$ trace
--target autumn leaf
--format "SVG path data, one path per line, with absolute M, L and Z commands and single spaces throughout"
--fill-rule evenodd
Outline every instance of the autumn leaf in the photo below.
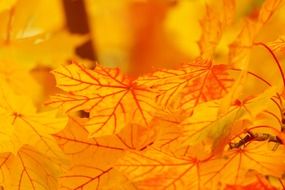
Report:
M 249 184 L 245 185 L 227 185 L 225 188 L 225 190 L 277 190 L 277 188 L 273 187 L 267 180 L 267 179 L 263 177 L 259 174 L 260 175 L 256 174 L 256 181 L 253 182 Z
M 219 42 L 221 38 L 223 29 L 222 23 L 219 17 L 219 14 L 211 7 L 210 6 L 206 6 L 205 8 L 206 12 L 204 17 L 200 22 L 200 23 L 202 30 L 202 34 L 198 43 L 198 44 L 200 48 L 201 54 L 207 58 L 213 56 L 215 49 Z
M 62 160 L 57 160 L 51 157 L 48 157 L 45 153 L 37 151 L 37 150 L 30 146 L 25 145 L 20 149 L 16 155 L 9 153 L 0 153 L 0 172 L 1 170 L 0 184 L 3 185 L 4 189 L 17 190 L 25 190 L 29 189 L 34 190 L 52 190 L 57 189 L 58 185 L 58 178 L 63 172 L 63 167 Z
M 210 183 L 210 181 L 216 179 L 214 178 L 219 178 L 219 181 L 225 184 L 238 184 L 242 183 L 243 179 L 248 171 L 253 170 L 259 172 L 264 175 L 270 175 L 274 176 L 279 177 L 284 173 L 284 162 L 279 162 L 278 159 L 282 159 L 284 156 L 284 147 L 279 147 L 277 150 L 273 151 L 271 146 L 266 142 L 250 142 L 244 146 L 239 148 L 235 148 L 224 153 L 223 158 L 214 159 L 208 162 L 208 166 L 209 170 L 206 172 L 211 175 L 205 183 Z
M 41 94 L 42 87 L 38 84 L 36 82 L 31 75 L 24 65 L 24 67 L 17 65 L 13 64 L 10 62 L 1 62 L 4 64 L 0 64 L 0 77 L 1 83 L 6 83 L 7 86 L 12 89 L 15 93 L 19 95 L 24 94 L 28 96 L 34 100 L 35 102 L 39 100 L 39 97 Z
M 54 68 L 74 57 L 75 57 L 75 47 L 80 45 L 87 40 L 87 36 L 73 35 L 64 30 L 57 31 L 46 33 L 36 35 L 31 37 L 13 41 L 9 45 L 5 45 L 5 48 L 1 48 L 0 53 L 0 60 L 7 62 L 15 62 L 14 65 L 28 69 L 32 69 L 39 65 L 44 65 L 49 67 Z M 52 52 L 55 48 L 58 50 L 48 55 L 46 52 Z M 59 39 L 65 43 L 57 44 L 57 42 Z
M 72 164 L 66 172 L 66 173 L 59 178 L 60 182 L 60 189 L 81 189 L 83 190 L 92 188 L 95 189 L 100 189 L 102 183 L 107 184 L 101 181 L 109 176 L 112 171 L 112 167 L 111 163 L 123 154 L 123 149 L 122 145 L 114 145 L 106 140 L 105 144 L 96 139 L 88 139 L 88 133 L 84 127 L 82 126 L 84 122 L 77 120 L 72 119 L 66 129 L 60 133 L 55 135 L 55 139 L 56 138 L 64 153 L 70 157 Z M 111 152 L 113 156 L 108 156 Z
M 17 65 L 21 68 L 25 68 L 29 70 L 40 64 L 52 67 L 58 66 L 61 63 L 75 56 L 75 48 L 86 41 L 86 36 L 82 36 L 70 34 L 64 27 L 64 16 L 62 12 L 62 3 L 55 0 L 50 1 L 44 0 L 27 0 L 29 1 L 21 0 L 17 0 L 11 7 L 0 14 L 1 23 L 0 26 L 0 61 L 10 63 L 15 62 L 11 64 Z M 64 43 L 57 43 L 59 39 Z M 47 17 L 52 13 L 53 17 Z M 56 47 L 57 51 L 53 51 Z M 54 52 L 52 53 L 46 53 L 48 52 Z
M 154 99 L 156 95 L 155 91 L 142 85 L 137 84 L 136 80 L 131 80 L 126 76 L 120 73 L 119 69 L 106 68 L 99 65 L 93 70 L 88 69 L 77 63 L 74 62 L 70 65 L 61 67 L 54 71 L 57 81 L 58 87 L 69 93 L 66 94 L 59 94 L 53 97 L 48 104 L 52 104 L 56 106 L 62 106 L 66 112 L 84 110 L 90 113 L 90 118 L 86 126 L 90 134 L 90 137 L 97 137 L 117 133 L 125 127 L 129 122 L 139 123 L 146 127 L 147 127 L 155 110 L 155 106 Z
M 60 189 L 81 189 L 83 190 L 93 188 L 98 189 L 105 188 L 110 190 L 116 186 L 116 189 L 123 189 L 127 188 L 132 189 L 132 186 L 128 180 L 122 175 L 113 169 L 114 164 L 118 159 L 124 155 L 126 150 L 141 150 L 146 148 L 153 140 L 153 132 L 141 126 L 135 125 L 130 125 L 123 129 L 119 134 L 97 138 L 88 138 L 88 132 L 84 127 L 85 119 L 81 119 L 71 118 L 68 127 L 58 134 L 54 135 L 62 149 L 72 160 L 72 164 L 70 168 L 60 179 L 61 187 Z M 109 180 L 121 180 L 121 183 L 109 184 Z
M 52 150 L 54 145 L 56 148 L 56 144 L 53 142 L 53 146 L 49 143 L 53 141 L 52 136 L 50 135 L 58 132 L 65 127 L 66 123 L 66 118 L 56 118 L 57 110 L 45 112 L 38 113 L 31 99 L 25 96 L 16 95 L 9 87 L 1 83 L 1 88 L 0 95 L 1 99 L 0 104 L 1 130 L 1 134 L 6 136 L 9 140 L 8 141 L 7 146 L 2 146 L 1 152 L 12 152 L 16 153 L 19 148 L 24 144 L 28 144 L 32 146 L 36 145 L 43 144 L 49 149 Z
M 261 24 L 262 25 L 266 24 L 272 16 L 274 12 L 278 9 L 281 4 L 282 0 L 265 0 L 263 4 L 261 8 L 260 8 L 258 20 Z
M 124 173 L 127 177 L 134 182 L 138 189 L 181 189 L 186 188 L 195 189 L 199 189 L 202 187 L 200 169 L 200 162 L 194 158 L 177 158 L 173 155 L 162 152 L 155 149 L 150 148 L 144 152 L 131 151 L 124 157 L 118 162 L 116 168 L 120 171 Z
M 1 20 L 0 29 L 1 36 L 0 38 L 1 44 L 6 43 L 11 43 L 20 39 L 22 39 L 58 29 L 62 27 L 64 23 L 64 19 L 60 2 L 54 0 L 50 1 L 44 0 L 36 1 L 38 0 L 21 0 L 13 1 L 7 0 L 3 2 L 10 2 L 10 7 L 4 11 L 1 12 L 0 16 Z M 51 14 L 53 15 L 53 17 L 47 16 Z M 47 17 L 49 20 L 47 21 Z
M 230 50 L 229 54 L 230 58 L 230 63 L 234 65 L 235 65 L 235 67 L 243 69 L 247 69 L 253 45 L 256 39 L 258 34 L 260 33 L 262 28 L 269 20 L 273 14 L 277 9 L 279 6 L 281 2 L 280 0 L 266 0 L 262 5 L 262 6 L 259 11 L 258 18 L 255 20 L 251 20 L 249 19 L 245 20 L 245 23 L 237 37 L 230 45 Z
M 147 85 L 148 86 L 159 91 L 159 95 L 157 98 L 157 103 L 163 107 L 177 108 L 182 106 L 186 109 L 192 108 L 196 106 L 200 103 L 206 101 L 217 99 L 221 97 L 227 93 L 228 89 L 231 85 L 233 83 L 233 79 L 229 75 L 229 70 L 227 65 L 219 64 L 214 63 L 212 60 L 204 60 L 201 58 L 189 63 L 184 64 L 181 69 L 171 70 L 167 70 L 165 69 L 154 73 L 149 76 L 148 75 L 139 79 L 139 84 Z
M 217 144 L 223 140 L 227 136 L 229 136 L 232 127 L 234 127 L 234 123 L 245 119 L 254 120 L 257 115 L 266 109 L 271 102 L 271 98 L 276 92 L 276 88 L 271 88 L 262 94 L 254 98 L 242 102 L 239 100 L 233 105 L 229 109 L 226 113 L 220 114 L 219 110 L 220 106 L 218 101 L 211 101 L 200 105 L 196 107 L 192 116 L 185 119 L 180 125 L 184 128 L 183 133 L 180 138 L 185 144 L 192 145 L 197 144 L 203 141 L 213 143 L 213 149 L 217 148 Z M 202 110 L 207 110 L 207 112 L 203 112 Z
M 125 174 L 130 179 L 134 182 L 139 189 L 183 189 L 187 188 L 194 189 L 216 189 L 218 184 L 224 186 L 227 184 L 238 184 L 245 180 L 247 172 L 254 170 L 262 172 L 264 174 L 279 176 L 284 172 L 284 163 L 280 162 L 275 162 L 274 158 L 282 159 L 284 155 L 284 147 L 280 147 L 280 149 L 273 151 L 267 146 L 267 142 L 259 142 L 255 143 L 250 143 L 244 147 L 233 149 L 228 151 L 220 158 L 207 159 L 203 160 L 198 160 L 192 157 L 177 157 L 173 154 L 159 151 L 159 150 L 150 148 L 144 152 L 131 151 L 117 163 L 117 169 Z
M 0 0 L 0 186 L 0 190 L 176 190 L 280 190 L 285 188 L 285 95 L 284 91 L 285 77 L 283 65 L 284 35 L 284 8 L 282 0 L 226 0 L 201 2 L 146 0 L 98 1 L 94 3 L 88 0 L 79 2 L 48 0 Z M 84 60 L 77 56 L 75 50 L 88 48 L 94 45 L 96 61 Z M 86 35 L 74 35 L 70 22 Z M 79 9 L 71 17 L 68 11 L 74 6 Z M 105 67 L 118 64 L 120 68 Z M 72 18 L 78 14 L 80 18 Z

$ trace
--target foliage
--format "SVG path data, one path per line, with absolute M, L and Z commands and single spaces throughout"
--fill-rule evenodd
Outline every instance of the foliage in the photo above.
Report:
M 190 55 L 183 63 L 176 62 L 174 67 L 150 67 L 143 70 L 148 72 L 140 73 L 133 70 L 134 64 L 126 71 L 127 66 L 120 68 L 109 67 L 83 59 L 75 55 L 75 48 L 90 37 L 73 35 L 63 28 L 61 10 L 55 9 L 57 2 L 42 0 L 38 1 L 28 0 L 36 6 L 39 12 L 34 15 L 30 11 L 31 7 L 22 0 L 0 2 L 0 49 L 0 189 L 11 190 L 105 190 L 109 189 L 171 190 L 179 189 L 200 190 L 247 190 L 254 189 L 270 190 L 285 189 L 285 99 L 284 50 L 285 44 L 283 31 L 269 31 L 267 27 L 281 27 L 284 2 L 280 0 L 251 1 L 251 4 L 230 0 L 218 1 L 196 6 L 204 10 L 200 23 L 201 34 L 197 44 L 201 53 L 197 56 Z M 151 52 L 143 54 L 142 61 L 135 50 L 131 60 L 136 64 L 148 59 L 161 60 L 154 53 L 162 54 L 166 49 L 152 46 Z M 154 35 L 152 26 L 161 25 L 160 21 L 156 21 L 142 30 L 150 30 L 150 40 L 159 43 L 158 37 Z M 43 13 L 53 9 L 54 18 L 45 24 Z M 146 43 L 138 43 L 133 47 L 142 49 L 150 45 Z M 163 3 L 163 8 L 159 9 L 157 15 L 167 11 Z M 160 6 L 147 2 L 149 6 Z M 228 49 L 222 49 L 225 43 Z M 175 58 L 183 54 L 179 52 Z M 136 34 L 137 38 L 144 35 Z M 139 1 L 132 3 L 145 3 Z

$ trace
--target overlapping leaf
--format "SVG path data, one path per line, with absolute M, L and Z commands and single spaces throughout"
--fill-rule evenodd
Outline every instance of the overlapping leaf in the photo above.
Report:
M 1 43 L 12 43 L 20 39 L 22 39 L 58 29 L 62 27 L 64 23 L 64 19 L 62 11 L 60 2 L 53 0 L 49 1 L 45 0 L 20 0 L 14 1 L 6 0 L 3 2 L 9 2 L 9 8 L 1 12 L 0 16 L 1 20 L 0 29 L 0 39 Z M 53 13 L 53 17 L 48 16 Z M 49 20 L 45 19 L 49 18 Z
M 246 20 L 244 25 L 241 30 L 241 31 L 237 37 L 234 41 L 230 46 L 230 53 L 229 51 L 230 58 L 230 62 L 236 66 L 236 67 L 244 69 L 247 69 L 253 44 L 256 39 L 257 36 L 260 32 L 262 28 L 270 19 L 273 14 L 277 9 L 279 6 L 281 2 L 280 0 L 266 0 L 262 5 L 261 9 L 259 10 L 259 14 L 257 19 L 255 20 L 249 20 L 251 19 Z
M 79 45 L 85 38 L 74 36 L 62 29 L 63 21 L 60 2 L 55 0 L 18 0 L 0 1 L 0 174 L 0 189 L 17 190 L 110 190 L 118 189 L 167 190 L 185 189 L 202 190 L 224 190 L 252 189 L 275 190 L 284 188 L 285 159 L 284 81 L 282 61 L 274 53 L 282 53 L 284 49 L 284 41 L 282 36 L 275 41 L 265 43 L 279 34 L 262 30 L 265 25 L 275 28 L 282 22 L 277 19 L 270 23 L 272 16 L 281 6 L 282 0 L 249 1 L 241 0 L 208 1 L 200 23 L 202 32 L 198 44 L 200 48 L 200 56 L 174 69 L 162 69 L 135 79 L 122 73 L 118 68 L 107 68 L 98 64 L 95 69 L 74 61 L 57 68 L 58 63 L 64 63 L 73 56 L 75 46 Z M 170 12 L 183 8 L 186 3 L 178 1 L 174 4 L 160 1 L 146 0 L 134 5 L 143 10 L 143 18 L 138 18 L 139 26 L 144 25 L 134 37 L 135 46 L 123 50 L 132 49 L 130 59 L 143 64 L 135 68 L 130 68 L 134 77 L 151 67 L 141 68 L 146 65 L 174 65 L 173 60 L 182 56 L 180 50 L 168 43 L 181 40 L 171 32 L 171 40 L 165 29 L 169 26 L 166 18 L 171 17 Z M 61 109 L 43 112 L 40 101 L 56 90 L 46 93 L 44 97 L 39 96 L 40 92 L 29 73 L 37 64 L 49 66 L 47 70 L 54 68 L 57 85 L 62 91 L 51 98 L 48 104 Z M 219 44 L 229 44 L 228 37 L 234 39 L 235 30 L 238 34 L 229 47 L 229 57 L 225 56 L 226 48 L 220 55 Z M 266 57 L 258 53 L 257 44 L 268 51 Z M 148 11 L 155 7 L 158 9 L 155 19 L 150 22 L 152 13 Z M 163 52 L 155 52 L 156 49 L 168 49 Z M 205 6 L 198 2 L 190 5 Z M 183 22 L 174 19 L 181 27 Z M 65 118 L 60 118 L 58 114 L 65 114 Z M 54 16 L 46 22 L 48 15 Z M 130 2 L 125 0 L 122 4 L 126 5 Z M 70 120 L 66 127 L 67 116 Z M 54 83 L 50 83 L 53 89 L 55 89 Z M 164 52 L 171 52 L 167 57 Z M 238 15 L 234 16 L 236 7 Z M 112 5 L 112 2 L 103 4 Z
M 159 90 L 160 94 L 157 98 L 159 104 L 164 107 L 173 107 L 175 108 L 183 106 L 189 108 L 197 106 L 198 104 L 202 102 L 220 98 L 225 94 L 233 82 L 233 78 L 229 77 L 229 70 L 227 66 L 222 64 L 215 64 L 210 60 L 204 60 L 201 58 L 191 62 L 193 63 L 185 64 L 181 69 L 173 70 L 164 70 L 158 71 L 154 73 L 150 76 L 143 77 L 139 79 L 139 84 L 144 84 L 153 88 Z
M 102 137 L 97 139 L 93 138 L 88 138 L 88 133 L 83 125 L 86 121 L 78 119 L 72 118 L 67 128 L 63 131 L 55 136 L 63 150 L 72 160 L 72 167 L 60 178 L 61 188 L 59 189 L 80 189 L 84 190 L 105 188 L 111 190 L 112 188 L 119 189 L 132 189 L 132 186 L 125 177 L 113 170 L 113 167 L 116 160 L 123 156 L 126 150 L 141 150 L 146 148 L 153 141 L 153 131 L 137 125 L 130 125 L 118 134 L 112 136 Z M 109 180 L 121 180 L 121 183 L 117 184 L 113 183 L 109 183 Z
M 6 141 L 5 146 L 1 146 L 1 152 L 16 152 L 21 146 L 25 144 L 36 145 L 42 144 L 46 146 L 46 150 L 53 151 L 53 147 L 57 147 L 51 136 L 51 134 L 57 133 L 65 127 L 67 120 L 66 118 L 56 118 L 57 110 L 45 112 L 37 113 L 36 109 L 32 101 L 28 97 L 24 96 L 17 95 L 7 86 L 3 83 L 1 83 L 0 100 L 0 107 L 1 129 L 1 135 L 5 137 Z
M 33 148 L 29 146 L 25 145 L 20 149 L 16 155 L 9 153 L 0 153 L 0 170 L 1 172 L 0 183 L 5 189 L 14 190 L 52 190 L 57 189 L 58 185 L 58 179 L 61 174 L 62 176 L 64 161 L 47 156 L 50 154 L 40 152 Z
M 57 66 L 68 59 L 74 57 L 74 53 L 75 47 L 79 45 L 86 40 L 85 37 L 69 34 L 64 28 L 64 16 L 62 12 L 62 7 L 61 2 L 54 0 L 47 1 L 47 0 L 18 0 L 9 2 L 10 7 L 0 13 L 0 18 L 1 22 L 0 27 L 0 61 L 3 62 L 9 63 L 30 69 L 39 64 L 44 64 L 53 67 Z M 56 47 L 57 51 L 50 53 L 46 52 L 52 52 Z M 65 43 L 56 43 L 60 40 Z M 48 16 L 52 13 L 52 17 Z
M 230 185 L 226 186 L 225 190 L 278 190 L 275 187 L 271 186 L 267 180 L 262 178 L 263 177 L 257 176 L 257 180 L 256 181 L 246 185 Z
M 224 5 L 218 8 L 221 8 L 225 11 L 221 14 L 211 6 L 206 6 L 205 9 L 205 14 L 200 23 L 202 31 L 202 34 L 198 43 L 200 49 L 200 53 L 203 57 L 210 58 L 214 55 L 215 51 L 216 48 L 222 36 L 223 32 L 225 26 L 230 23 L 233 17 L 235 11 L 234 10 L 235 4 L 234 0 L 229 0 L 231 1 L 223 1 Z
M 85 36 L 73 35 L 64 30 L 60 30 L 58 31 L 52 32 L 35 35 L 31 37 L 14 41 L 7 45 L 3 44 L 5 48 L 1 48 L 0 53 L 0 60 L 3 62 L 13 62 L 14 65 L 28 69 L 32 69 L 38 65 L 45 65 L 54 68 L 58 66 L 62 63 L 75 56 L 75 48 L 87 40 Z M 54 53 L 48 54 L 45 52 L 52 52 L 55 48 L 58 50 Z M 65 42 L 59 44 L 56 42 L 60 41 Z
M 208 142 L 212 142 L 214 147 L 213 148 L 217 146 L 217 143 L 223 141 L 225 137 L 229 137 L 230 133 L 232 127 L 235 127 L 235 123 L 244 119 L 255 120 L 256 115 L 264 111 L 271 102 L 271 98 L 276 92 L 276 88 L 269 89 L 261 95 L 243 102 L 237 101 L 226 113 L 222 114 L 219 113 L 220 104 L 216 101 L 209 102 L 202 104 L 195 109 L 193 115 L 184 120 L 181 124 L 184 129 L 184 135 L 181 135 L 181 139 L 187 144 L 191 145 L 199 143 L 203 141 Z M 243 127 L 239 124 L 240 130 L 243 130 Z M 203 110 L 207 109 L 207 112 L 203 112 Z
M 41 86 L 37 84 L 35 80 L 32 77 L 27 69 L 23 66 L 12 64 L 14 62 L 8 62 L 0 61 L 0 80 L 8 86 L 17 94 L 24 94 L 36 101 L 38 100 L 40 95 L 41 95 Z
M 152 118 L 152 114 L 155 110 L 154 99 L 156 95 L 153 90 L 127 78 L 117 69 L 113 69 L 105 68 L 99 65 L 93 70 L 88 69 L 77 63 L 72 63 L 71 65 L 63 66 L 55 71 L 54 71 L 57 81 L 57 86 L 69 93 L 65 94 L 60 94 L 53 97 L 49 104 L 60 106 L 67 112 L 72 111 L 84 110 L 90 112 L 90 119 L 86 125 L 91 137 L 98 136 L 102 136 L 117 133 L 127 125 L 131 121 L 134 123 L 139 123 L 147 127 Z
M 267 142 L 260 142 L 254 143 L 252 142 L 245 146 L 237 149 L 230 150 L 224 154 L 222 158 L 218 158 L 202 160 L 198 160 L 190 157 L 177 157 L 173 154 L 168 154 L 154 149 L 150 149 L 145 152 L 131 152 L 118 162 L 117 169 L 126 175 L 137 185 L 139 189 L 211 189 L 216 189 L 218 184 L 224 186 L 227 184 L 240 184 L 244 181 L 246 181 L 246 175 L 250 170 L 255 170 L 264 174 L 273 175 L 279 177 L 284 173 L 284 162 L 280 162 L 273 159 L 274 158 L 282 159 L 284 155 L 284 147 L 279 147 L 281 148 L 273 152 L 268 146 Z
M 169 155 L 163 152 L 150 148 L 144 152 L 140 152 L 134 151 L 130 152 L 122 159 L 117 163 L 117 169 L 125 174 L 130 179 L 134 182 L 138 189 L 181 189 L 186 188 L 193 189 L 200 189 L 202 186 L 201 180 L 202 175 L 200 169 L 200 162 L 194 158 L 180 158 L 170 154 Z
M 206 183 L 210 183 L 211 180 L 215 180 L 215 177 L 219 181 L 225 184 L 242 184 L 248 171 L 253 170 L 261 173 L 264 175 L 270 175 L 278 177 L 281 177 L 285 171 L 284 168 L 285 167 L 284 162 L 281 161 L 284 156 L 284 148 L 283 146 L 274 151 L 272 150 L 272 146 L 266 142 L 250 142 L 244 146 L 239 148 L 230 150 L 224 153 L 223 158 L 214 159 L 205 164 L 208 165 L 208 170 L 207 172 L 210 176 L 206 182 Z

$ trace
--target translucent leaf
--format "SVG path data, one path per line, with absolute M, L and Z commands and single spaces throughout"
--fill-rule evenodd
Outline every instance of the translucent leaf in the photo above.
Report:
M 144 152 L 140 152 L 134 151 L 130 152 L 118 162 L 116 168 L 123 173 L 130 179 L 135 183 L 138 189 L 156 189 L 158 190 L 163 189 L 167 190 L 172 189 L 182 189 L 186 188 L 193 189 L 200 189 L 202 186 L 201 180 L 202 174 L 200 174 L 200 162 L 194 158 L 178 158 L 173 155 L 162 152 L 155 149 L 149 149 Z
M 10 42 L 10 44 L 5 44 L 4 48 L 0 48 L 0 60 L 3 62 L 8 62 L 23 68 L 28 69 L 32 69 L 38 65 L 44 65 L 49 67 L 54 68 L 74 57 L 75 52 L 75 48 L 87 40 L 86 36 L 82 36 L 78 35 L 70 34 L 65 30 L 60 30 L 55 32 L 49 32 L 32 36 L 32 37 L 27 38 Z M 60 41 L 63 43 L 58 43 Z M 51 52 L 53 53 L 46 53 Z
M 4 187 L 4 189 L 17 190 L 25 190 L 29 189 L 34 190 L 52 190 L 57 189 L 58 185 L 57 181 L 59 176 L 63 173 L 62 165 L 54 159 L 51 159 L 47 154 L 39 152 L 33 148 L 29 146 L 23 146 L 16 155 L 9 153 L 2 153 L 0 156 L 1 163 L 0 168 L 1 173 L 0 182 Z
M 221 2 L 223 3 L 217 2 L 216 2 L 210 5 L 206 5 L 205 10 L 205 14 L 203 18 L 201 19 L 200 23 L 202 31 L 202 34 L 198 43 L 198 44 L 200 48 L 200 55 L 205 58 L 211 58 L 214 56 L 216 48 L 218 45 L 221 39 L 223 34 L 226 27 L 229 26 L 234 19 L 235 11 L 235 0 L 225 0 Z
M 132 189 L 132 186 L 126 178 L 119 173 L 113 170 L 113 166 L 117 159 L 123 156 L 126 150 L 130 149 L 137 150 L 144 149 L 152 140 L 151 131 L 146 131 L 146 129 L 140 126 L 133 125 L 129 126 L 116 135 L 98 138 L 88 138 L 88 133 L 84 127 L 83 127 L 85 120 L 72 118 L 67 128 L 60 133 L 55 135 L 56 138 L 63 150 L 71 159 L 72 165 L 68 171 L 60 179 L 61 189 L 80 189 L 84 190 L 95 189 L 117 189 Z
M 281 0 L 266 0 L 263 4 L 260 10 L 259 14 L 259 18 L 258 19 L 260 23 L 264 25 L 269 20 L 273 14 L 277 9 L 281 3 L 283 1 Z
M 284 146 L 280 146 L 277 150 L 273 151 L 271 145 L 266 142 L 251 142 L 242 147 L 225 152 L 222 158 L 214 159 L 206 163 L 205 165 L 209 164 L 207 172 L 210 176 L 206 182 L 207 183 L 211 183 L 211 181 L 216 179 L 221 182 L 225 184 L 241 184 L 249 171 L 253 170 L 263 175 L 270 175 L 278 177 L 281 177 L 284 172 L 285 163 L 281 161 L 284 156 Z
M 18 0 L 11 9 L 1 12 L 0 15 L 1 22 L 0 27 L 0 38 L 1 44 L 4 42 L 8 43 L 16 40 L 25 38 L 33 36 L 54 30 L 58 29 L 63 26 L 64 22 L 64 15 L 63 15 L 61 2 L 54 0 Z M 52 17 L 48 16 L 52 14 Z
M 214 143 L 213 148 L 217 145 L 217 143 L 230 134 L 231 129 L 234 125 L 234 123 L 243 119 L 247 119 L 254 120 L 256 115 L 264 111 L 268 106 L 271 102 L 271 98 L 276 92 L 276 88 L 269 88 L 268 90 L 256 97 L 245 101 L 246 102 L 235 102 L 238 103 L 234 105 L 225 113 L 220 115 L 219 109 L 220 107 L 219 102 L 214 101 L 205 103 L 200 105 L 194 110 L 194 114 L 186 119 L 181 123 L 184 129 L 184 133 L 181 137 L 186 144 L 192 145 L 204 141 L 209 143 L 209 140 Z M 206 112 L 203 110 L 207 110 Z
M 108 135 L 117 133 L 126 126 L 129 122 L 142 124 L 143 126 L 147 126 L 152 118 L 152 114 L 155 110 L 155 105 L 154 101 L 156 94 L 153 90 L 127 78 L 117 69 L 113 69 L 105 68 L 99 65 L 93 70 L 88 69 L 77 63 L 72 63 L 72 65 L 64 66 L 54 71 L 57 81 L 57 86 L 69 93 L 67 94 L 59 94 L 53 97 L 49 103 L 58 106 L 62 106 L 66 112 L 84 110 L 90 112 L 90 119 L 86 125 L 91 137 Z
M 2 135 L 4 135 L 9 139 L 9 143 L 7 143 L 7 146 L 2 146 L 1 152 L 16 152 L 22 145 L 27 144 L 35 147 L 40 144 L 46 145 L 46 149 L 52 151 L 51 147 L 56 146 L 54 143 L 51 134 L 55 134 L 64 128 L 66 124 L 67 120 L 66 118 L 56 118 L 57 111 L 53 111 L 43 112 L 38 113 L 32 101 L 28 97 L 16 95 L 10 88 L 2 83 L 0 90 L 0 107 L 1 129 Z M 53 141 L 53 146 L 49 143 Z
M 149 76 L 142 77 L 138 80 L 140 84 L 146 85 L 150 87 L 159 91 L 159 95 L 157 98 L 157 102 L 163 107 L 178 108 L 183 106 L 183 109 L 188 110 L 196 106 L 201 102 L 208 101 L 220 98 L 225 94 L 233 82 L 233 79 L 229 76 L 228 71 L 229 73 L 228 67 L 225 65 L 214 64 L 211 60 L 204 60 L 200 58 L 196 60 L 191 63 L 183 65 L 182 69 L 172 70 L 164 70 L 158 71 Z

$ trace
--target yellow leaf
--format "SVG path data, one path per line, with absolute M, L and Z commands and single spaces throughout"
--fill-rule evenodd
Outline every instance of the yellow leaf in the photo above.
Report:
M 273 87 L 256 97 L 242 102 L 239 101 L 229 108 L 227 112 L 221 115 L 219 111 L 220 106 L 220 102 L 214 101 L 205 103 L 198 106 L 196 108 L 193 115 L 184 120 L 181 124 L 184 128 L 184 135 L 181 136 L 182 142 L 190 145 L 197 144 L 204 141 L 209 143 L 209 141 L 213 143 L 213 150 L 218 142 L 223 140 L 224 137 L 229 135 L 231 128 L 235 122 L 239 121 L 243 119 L 247 119 L 254 120 L 256 115 L 264 111 L 271 102 L 270 98 L 276 94 L 276 88 Z M 207 109 L 207 112 L 203 111 Z
M 35 102 L 39 100 L 40 98 L 42 89 L 40 85 L 36 83 L 36 82 L 32 77 L 28 69 L 23 65 L 8 61 L 9 62 L 3 61 L 1 61 L 0 68 L 0 83 L 4 83 L 12 89 L 16 94 L 21 95 L 25 94 L 25 95 L 30 97 Z
M 97 137 L 117 133 L 131 122 L 140 124 L 143 126 L 147 127 L 155 110 L 155 106 L 154 101 L 156 94 L 153 90 L 142 85 L 137 84 L 136 80 L 131 80 L 126 76 L 120 73 L 120 69 L 112 69 L 97 65 L 94 70 L 88 69 L 77 63 L 74 62 L 70 65 L 61 67 L 54 71 L 57 81 L 57 86 L 69 93 L 55 95 L 48 104 L 52 104 L 56 106 L 62 106 L 66 112 L 84 110 L 90 112 L 90 118 L 86 126 L 90 134 L 90 137 Z
M 68 127 L 58 134 L 55 135 L 57 140 L 65 154 L 69 156 L 72 162 L 71 166 L 65 174 L 60 178 L 60 189 L 80 189 L 84 190 L 95 189 L 127 189 L 131 189 L 133 188 L 129 181 L 121 174 L 116 171 L 113 167 L 116 161 L 125 154 L 125 150 L 143 150 L 152 140 L 152 131 L 138 125 L 130 125 L 118 134 L 99 138 L 88 138 L 88 131 L 84 128 L 84 124 L 87 120 L 85 119 L 71 118 Z
M 0 21 L 1 19 L 0 28 L 0 43 L 9 43 L 13 41 L 30 37 L 46 32 L 50 32 L 63 26 L 64 20 L 61 2 L 56 0 L 18 0 L 15 4 L 11 9 L 4 11 L 0 13 Z M 52 17 L 49 15 L 53 15 Z
M 0 147 L 5 149 L 0 152 L 11 152 L 16 153 L 19 148 L 25 144 L 28 144 L 32 146 L 38 146 L 43 143 L 48 151 L 50 149 L 50 143 L 54 143 L 51 134 L 56 133 L 65 127 L 67 120 L 66 118 L 57 118 L 56 115 L 57 111 L 51 111 L 38 113 L 31 99 L 25 96 L 16 95 L 8 86 L 1 84 L 0 95 L 0 108 L 1 128 L 1 132 L 10 138 L 10 142 L 8 143 L 6 147 Z M 8 146 L 12 149 L 7 150 Z
M 58 179 L 63 173 L 62 163 L 55 159 L 48 156 L 48 154 L 40 152 L 29 146 L 25 145 L 20 149 L 16 155 L 9 153 L 0 153 L 0 172 L 1 170 L 0 184 L 4 186 L 4 189 L 15 190 L 53 190 L 57 189 L 58 185 Z
M 278 9 L 280 4 L 281 4 L 282 0 L 265 0 L 265 1 L 260 9 L 258 20 L 261 24 L 262 25 L 263 25 L 270 19 L 274 12 Z
M 133 151 L 129 152 L 121 159 L 116 163 L 116 168 L 129 178 L 135 185 L 137 189 L 148 190 L 146 189 L 155 190 L 160 190 L 183 189 L 191 189 L 195 190 L 204 187 L 202 182 L 204 177 L 200 169 L 200 162 L 194 158 L 179 158 L 172 154 L 168 154 L 152 148 L 144 152 Z
M 140 84 L 145 85 L 158 90 L 159 94 L 157 98 L 158 104 L 164 108 L 181 108 L 188 111 L 202 102 L 217 99 L 221 97 L 226 93 L 233 82 L 233 80 L 229 74 L 230 70 L 227 65 L 214 63 L 212 60 L 206 60 L 200 57 L 195 60 L 189 63 L 184 64 L 180 69 L 171 70 L 167 69 L 163 69 L 146 76 L 139 78 L 138 81 Z
M 281 161 L 285 154 L 284 147 L 279 147 L 277 151 L 273 151 L 271 145 L 268 144 L 268 142 L 250 142 L 243 147 L 232 149 L 224 152 L 223 157 L 214 159 L 205 164 L 211 176 L 208 178 L 207 183 L 213 180 L 218 179 L 221 183 L 228 184 L 242 184 L 242 181 L 247 177 L 246 174 L 251 170 L 257 171 L 265 175 L 270 175 L 274 176 L 279 177 L 283 174 L 285 167 L 284 161 Z
M 38 65 L 45 65 L 54 68 L 59 65 L 74 57 L 75 55 L 75 48 L 82 43 L 87 39 L 85 36 L 73 35 L 62 29 L 61 31 L 49 33 L 46 33 L 23 39 L 11 42 L 9 45 L 1 45 L 3 48 L 0 49 L 0 60 L 4 62 L 14 62 L 18 65 L 27 69 L 31 69 Z M 57 43 L 60 39 L 61 43 Z

